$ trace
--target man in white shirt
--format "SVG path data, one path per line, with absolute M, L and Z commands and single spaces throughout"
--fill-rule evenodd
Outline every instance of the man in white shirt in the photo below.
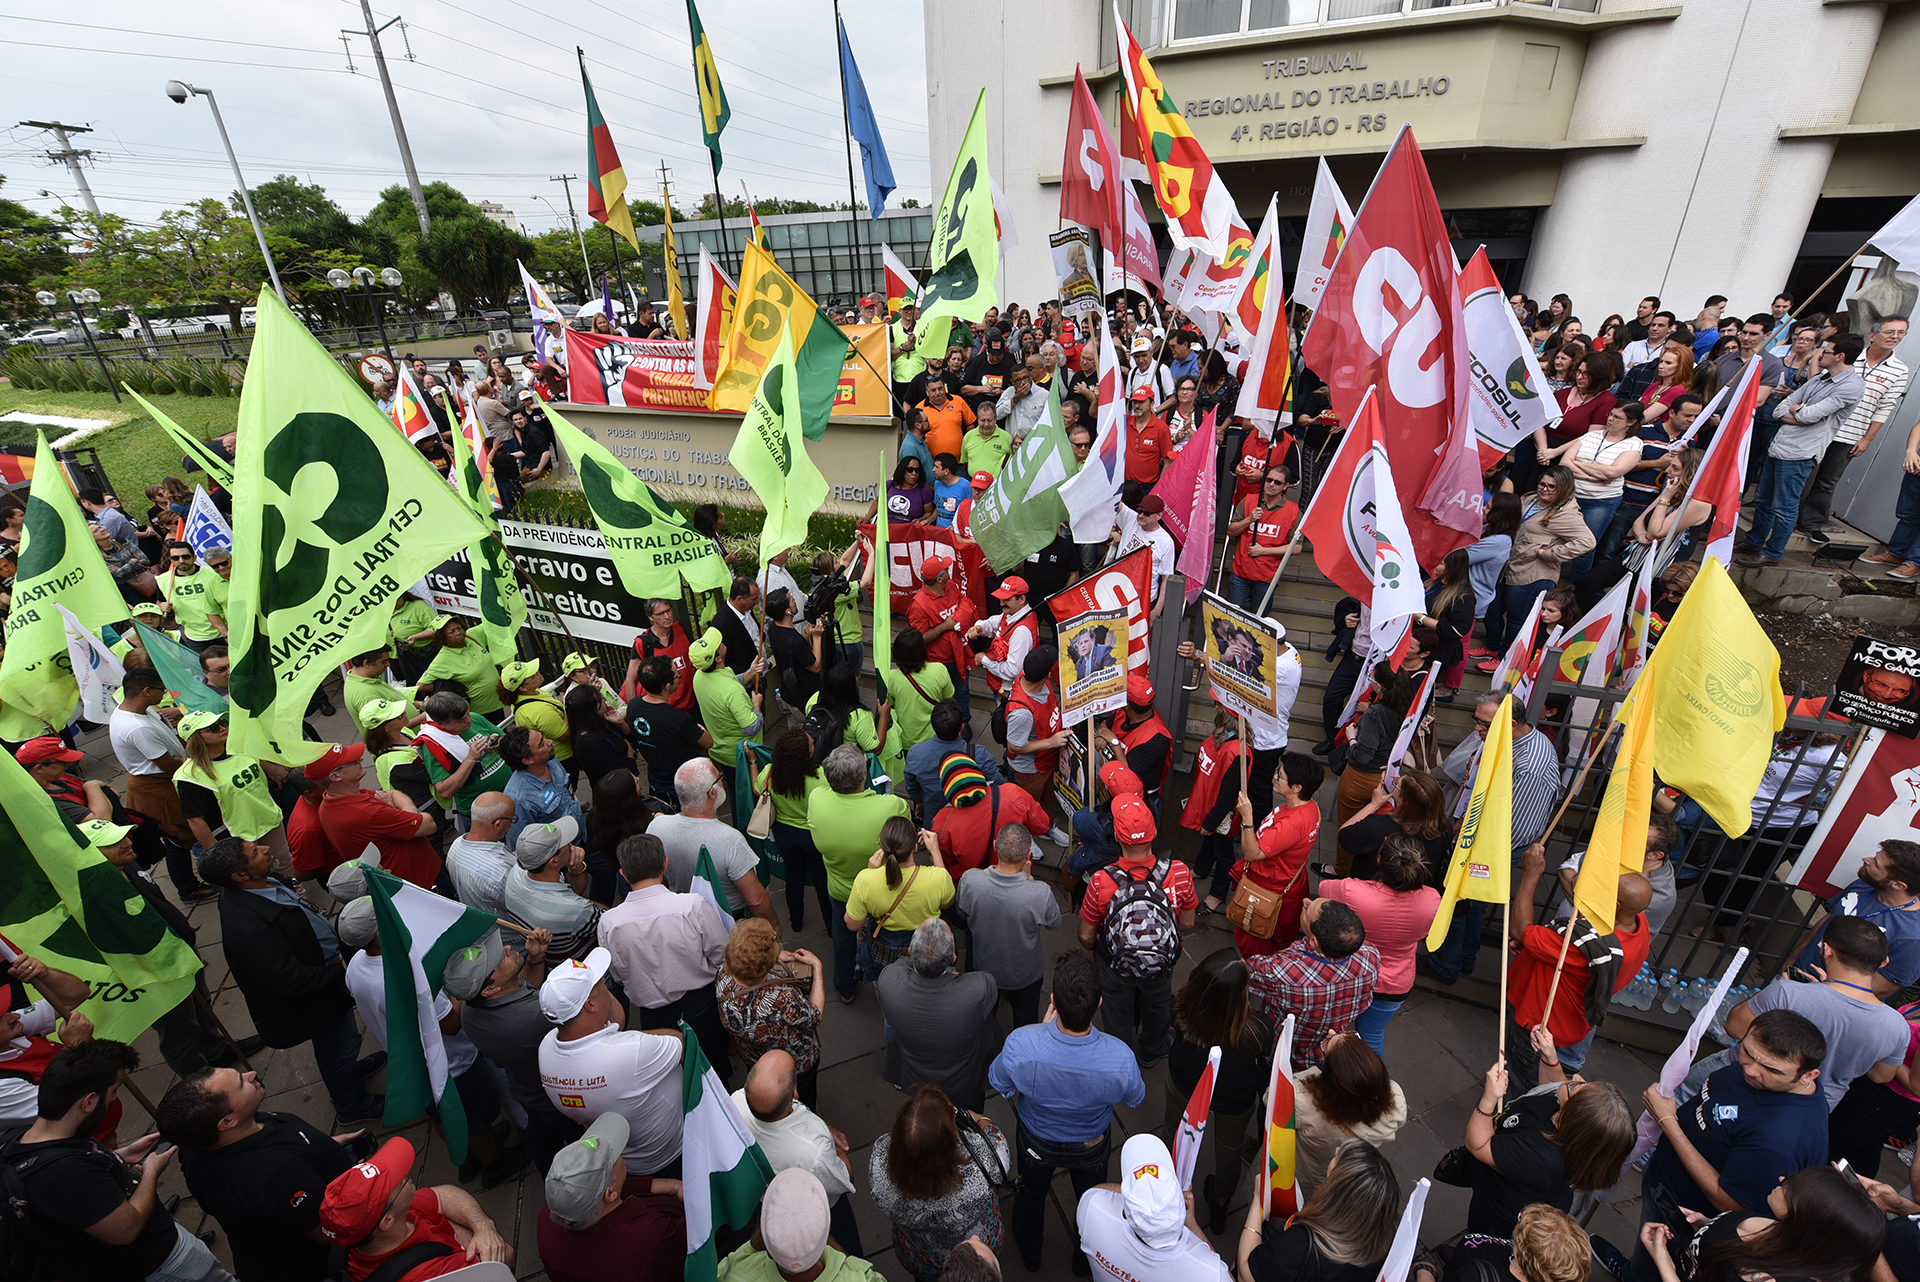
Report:
M 631 889 L 627 898 L 602 916 L 599 926 L 599 942 L 612 955 L 611 972 L 622 987 L 640 1029 L 675 1028 L 683 1018 L 694 1031 L 708 1059 L 723 1083 L 732 1082 L 727 1037 L 718 1013 L 713 983 L 723 963 L 732 922 L 722 920 L 705 900 L 694 894 L 675 893 L 664 884 L 667 868 L 666 850 L 656 835 L 646 832 L 621 841 L 617 854 L 621 873 Z
M 624 1031 L 625 1013 L 603 982 L 612 962 L 608 951 L 597 947 L 582 961 L 569 960 L 552 967 L 540 989 L 540 1009 L 557 1027 L 540 1042 L 539 1063 L 542 1084 L 560 1115 L 584 1127 L 605 1112 L 618 1112 L 627 1119 L 631 1134 L 623 1157 L 630 1175 L 650 1177 L 674 1164 L 680 1155 L 683 1121 L 681 1093 L 681 1034 L 675 1029 Z
M 667 856 L 666 887 L 677 893 L 687 893 L 691 888 L 700 849 L 705 845 L 726 892 L 726 908 L 738 918 L 744 909 L 780 927 L 769 895 L 757 877 L 758 859 L 739 832 L 716 818 L 718 806 L 725 801 L 724 788 L 719 785 L 717 768 L 705 756 L 682 764 L 675 777 L 676 795 L 681 804 L 681 814 L 656 816 L 647 831 L 661 841 Z
M 1007 577 L 991 595 L 1002 602 L 1002 613 L 978 621 L 968 630 L 967 637 L 984 636 L 992 639 L 993 644 L 977 661 L 987 673 L 989 684 L 996 695 L 1003 692 L 1019 677 L 1026 657 L 1038 642 L 1038 620 L 1028 603 L 1029 586 L 1024 578 L 1014 575 Z
M 125 805 L 155 820 L 166 837 L 178 847 L 169 853 L 168 867 L 183 902 L 197 902 L 217 897 L 217 889 L 199 885 L 187 853 L 197 842 L 186 822 L 172 776 L 185 760 L 185 749 L 170 720 L 155 708 L 168 694 L 164 681 L 151 668 L 135 667 L 127 669 L 122 688 L 122 701 L 109 720 L 110 744 L 127 777 Z
M 1048 393 L 1035 382 L 1031 368 L 1021 366 L 1011 370 L 1011 383 L 1001 394 L 996 404 L 996 418 L 1011 434 L 1016 444 L 1023 442 L 1047 411 Z
M 771 558 L 763 565 L 757 578 L 761 600 L 767 598 L 777 589 L 784 588 L 788 590 L 796 611 L 805 603 L 807 597 L 786 567 L 791 549 L 785 549 Z
M 857 1258 L 863 1254 L 850 1196 L 854 1187 L 847 1135 L 827 1123 L 798 1099 L 796 1062 L 787 1052 L 775 1050 L 764 1054 L 749 1073 L 746 1085 L 730 1097 L 776 1174 L 787 1169 L 803 1169 L 818 1178 L 830 1202 L 830 1233 L 844 1252 Z
M 484 1061 L 470 1039 L 460 1031 L 460 1016 L 450 997 L 443 992 L 435 996 L 434 1007 L 446 1056 L 448 1077 L 457 1091 L 466 1118 L 469 1159 L 460 1172 L 464 1184 L 477 1172 L 483 1176 L 483 1187 L 491 1189 L 532 1161 L 532 1145 L 524 1143 L 503 1151 L 492 1127 L 503 1106 L 493 1067 Z M 360 950 L 347 962 L 345 979 L 363 1022 L 384 1050 L 389 1048 L 386 980 L 372 896 L 351 901 L 342 911 L 335 929 L 342 944 Z
M 445 865 L 460 902 L 497 916 L 505 912 L 504 888 L 516 859 L 505 842 L 505 833 L 512 827 L 516 803 L 503 792 L 486 792 L 475 798 L 470 811 L 471 824 L 467 832 L 453 840 L 447 851 Z
M 1162 527 L 1165 502 L 1159 495 L 1149 494 L 1141 501 L 1136 515 L 1122 506 L 1118 515 L 1117 530 L 1119 536 L 1117 556 L 1124 556 L 1145 545 L 1152 548 L 1150 579 L 1151 620 L 1158 621 L 1163 605 L 1161 595 L 1162 581 L 1175 570 L 1176 546 L 1171 534 Z
M 0 1011 L 0 1128 L 25 1127 L 37 1118 L 38 1080 L 62 1046 L 48 1039 L 58 1028 L 64 1045 L 75 1045 L 92 1037 L 92 1022 L 74 1012 L 89 997 L 89 986 L 77 977 L 49 967 L 34 958 L 22 956 L 7 968 L 13 978 L 36 987 L 44 996 L 25 1008 Z
M 1825 529 L 1837 485 L 1854 459 L 1867 452 L 1888 420 L 1897 412 L 1909 386 L 1910 370 L 1893 353 L 1908 334 L 1908 321 L 1901 316 L 1882 317 L 1870 328 L 1868 344 L 1855 368 L 1863 377 L 1865 392 L 1836 432 L 1803 493 L 1798 526 L 1816 546 L 1832 541 Z
M 1657 311 L 1647 322 L 1647 334 L 1645 338 L 1629 343 L 1620 353 L 1627 371 L 1656 358 L 1661 353 L 1677 319 L 1670 311 Z
M 1153 1134 L 1135 1134 L 1122 1148 L 1119 1184 L 1101 1184 L 1083 1193 L 1076 1211 L 1080 1241 L 1094 1278 L 1120 1282 L 1145 1282 L 1150 1279 L 1178 1279 L 1182 1282 L 1227 1282 L 1231 1274 L 1198 1225 L 1191 1193 L 1182 1193 L 1168 1147 Z

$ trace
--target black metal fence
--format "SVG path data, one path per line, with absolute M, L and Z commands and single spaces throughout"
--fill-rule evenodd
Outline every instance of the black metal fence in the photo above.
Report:
M 193 357 L 244 360 L 250 352 L 254 331 L 249 327 L 236 333 L 211 324 L 208 332 L 156 334 L 150 344 L 143 336 L 127 340 L 113 331 L 95 330 L 94 345 L 107 360 L 162 360 L 175 357 Z M 385 340 L 399 353 L 407 344 L 443 337 L 461 337 L 512 327 L 505 321 L 474 316 L 463 316 L 443 321 L 394 316 L 386 321 Z M 314 337 L 331 350 L 356 347 L 379 350 L 383 342 L 379 328 L 369 324 L 313 331 Z M 23 351 L 38 360 L 92 359 L 93 351 L 76 331 L 71 341 L 54 345 L 21 342 L 6 349 L 9 353 Z
M 1648 963 L 1656 977 L 1673 970 L 1680 981 L 1717 980 L 1740 946 L 1750 950 L 1739 984 L 1765 985 L 1802 945 L 1824 901 L 1783 881 L 1814 831 L 1823 808 L 1838 788 L 1857 739 L 1849 722 L 1791 714 L 1776 739 L 1771 762 L 1751 806 L 1751 826 L 1739 837 L 1728 836 L 1696 803 L 1682 797 L 1669 817 L 1682 825 L 1683 844 L 1667 857 L 1676 877 L 1676 905 L 1649 949 Z M 1541 681 L 1528 704 L 1536 726 L 1551 736 L 1562 758 L 1564 787 L 1572 781 L 1586 752 L 1601 740 L 1627 690 Z M 1564 895 L 1554 872 L 1573 851 L 1584 849 L 1595 825 L 1614 751 L 1610 745 L 1595 763 L 1547 844 L 1547 869 L 1536 895 L 1536 920 L 1546 921 Z M 1692 1018 L 1689 1012 L 1662 1015 L 1657 1003 L 1639 1018 L 1679 1024 Z M 1825 702 L 1826 691 L 1808 691 L 1803 684 L 1787 701 L 1813 697 Z M 1541 666 L 1554 671 L 1559 656 L 1554 651 Z

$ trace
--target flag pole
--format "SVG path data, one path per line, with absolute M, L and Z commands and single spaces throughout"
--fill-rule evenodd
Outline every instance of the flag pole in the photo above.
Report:
M 1572 787 L 1537 844 L 1544 846 L 1553 834 L 1572 799 L 1580 792 L 1592 763 L 1602 754 L 1615 729 L 1623 723 L 1617 721 L 1609 726 L 1600 744 L 1584 763 Z M 1542 1017 L 1544 1023 L 1549 1017 L 1568 953 L 1578 906 L 1574 906 L 1575 910 L 1568 918 L 1568 927 L 1550 985 L 1549 992 Z M 1502 1009 L 1504 1012 L 1506 942 L 1503 937 L 1502 946 Z M 1502 1047 L 1504 1051 L 1505 1018 L 1501 1022 Z
M 1498 1035 L 1498 1059 L 1504 1066 L 1506 1059 L 1506 1031 L 1509 1020 L 1506 1014 L 1508 985 L 1508 969 L 1511 950 L 1508 946 L 1507 934 L 1511 926 L 1512 907 L 1510 901 L 1502 905 L 1501 962 L 1497 1011 Z M 1547 1010 L 1551 1009 L 1552 998 L 1550 993 Z M 1499 1103 L 1504 1108 L 1504 1092 Z M 1557 984 L 1558 973 L 1556 969 L 1555 980 Z M 1564 963 L 1565 953 L 1563 949 L 1562 958 Z M 1571 928 L 1567 934 L 1570 940 Z
M 722 247 L 730 244 L 724 210 L 724 199 L 719 180 L 719 166 L 716 160 L 713 166 L 712 174 L 716 204 L 716 216 L 718 220 Z M 742 270 L 744 262 L 744 244 L 736 258 L 736 274 Z
M 836 30 L 836 58 L 838 62 L 843 111 L 843 122 L 846 132 L 847 171 L 849 187 L 849 212 L 853 254 L 853 280 L 856 308 L 861 295 L 861 267 L 864 254 L 859 232 L 859 210 L 852 154 L 853 141 L 846 75 L 846 60 L 842 53 L 844 46 L 844 30 L 840 15 L 839 0 L 834 0 L 834 14 Z
M 613 253 L 615 277 L 618 282 L 623 302 L 630 302 L 627 296 L 627 287 L 625 286 L 623 268 L 618 248 L 619 238 L 611 226 L 605 226 Z M 609 316 L 609 324 L 613 324 L 613 318 Z

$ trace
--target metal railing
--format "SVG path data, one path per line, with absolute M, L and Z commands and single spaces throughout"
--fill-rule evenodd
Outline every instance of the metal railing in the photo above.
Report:
M 249 327 L 238 334 L 218 327 L 213 332 L 156 334 L 151 344 L 143 338 L 125 339 L 104 330 L 95 334 L 96 344 L 104 358 L 153 361 L 179 357 L 194 357 L 244 360 L 249 355 L 255 332 Z M 386 336 L 397 351 L 407 344 L 440 337 L 458 337 L 486 333 L 499 326 L 488 318 L 464 316 L 445 321 L 403 317 L 389 319 Z M 381 345 L 380 331 L 371 324 L 310 331 L 328 349 L 363 348 L 376 351 Z M 38 361 L 91 358 L 85 346 L 77 341 L 55 345 L 17 342 L 4 350 L 26 350 Z
M 1740 837 L 1730 837 L 1690 799 L 1669 816 L 1681 824 L 1684 841 L 1667 857 L 1676 874 L 1676 902 L 1646 958 L 1656 977 L 1671 969 L 1688 982 L 1717 979 L 1740 946 L 1751 950 L 1740 982 L 1763 987 L 1801 946 L 1825 901 L 1782 880 L 1815 830 L 1822 808 L 1838 788 L 1856 741 L 1850 723 L 1791 714 L 1777 737 L 1768 775 L 1755 799 L 1751 827 Z M 1603 737 L 1626 690 L 1578 685 L 1556 680 L 1538 684 L 1529 703 L 1534 724 L 1554 740 L 1563 764 L 1563 788 L 1571 783 L 1583 758 Z M 1547 844 L 1547 870 L 1536 893 L 1536 921 L 1547 922 L 1564 895 L 1554 872 L 1572 852 L 1587 847 L 1605 791 L 1613 750 L 1610 744 L 1591 770 Z M 1692 1014 L 1662 1015 L 1657 1006 L 1635 1017 L 1680 1025 Z M 1801 686 L 1787 700 L 1822 696 Z M 1554 671 L 1559 652 L 1550 652 L 1542 671 Z

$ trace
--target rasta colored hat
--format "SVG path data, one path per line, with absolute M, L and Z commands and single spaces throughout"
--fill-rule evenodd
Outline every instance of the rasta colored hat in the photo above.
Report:
M 946 755 L 940 763 L 939 774 L 942 791 L 950 805 L 961 809 L 976 803 L 987 796 L 987 779 L 979 765 L 968 753 L 954 752 Z

